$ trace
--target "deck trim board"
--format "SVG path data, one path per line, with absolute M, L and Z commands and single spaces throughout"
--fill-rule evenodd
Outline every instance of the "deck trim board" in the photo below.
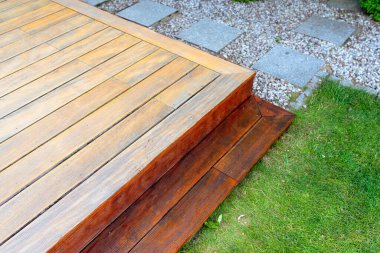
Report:
M 108 24 L 118 29 L 157 46 L 172 52 L 182 57 L 198 63 L 217 72 L 229 74 L 230 73 L 251 73 L 252 71 L 240 66 L 231 63 L 214 56 L 176 40 L 167 37 L 157 33 L 145 27 L 143 27 L 135 23 L 122 19 L 111 14 L 90 6 L 80 1 L 66 0 L 51 0 L 97 20 Z
M 195 147 L 218 125 L 251 95 L 254 72 L 233 64 L 174 40 L 75 0 L 38 0 L 25 2 L 10 10 L 0 24 L 0 38 L 4 39 L 0 47 L 0 101 L 0 185 L 0 251 L 79 251 L 91 241 L 119 215 Z

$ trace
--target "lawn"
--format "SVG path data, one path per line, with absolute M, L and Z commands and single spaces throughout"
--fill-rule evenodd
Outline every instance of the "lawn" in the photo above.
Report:
M 325 80 L 318 91 L 309 99 L 307 109 L 296 112 L 297 117 L 288 131 L 253 169 L 246 178 L 232 193 L 216 211 L 199 233 L 181 250 L 185 252 L 380 252 L 380 103 L 376 98 L 363 92 L 343 87 L 330 80 Z

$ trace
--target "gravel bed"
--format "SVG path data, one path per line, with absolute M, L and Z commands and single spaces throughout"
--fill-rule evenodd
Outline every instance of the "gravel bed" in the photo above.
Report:
M 369 17 L 360 12 L 350 12 L 334 9 L 327 5 L 327 0 L 312 1 L 300 0 L 267 0 L 251 3 L 239 3 L 228 0 L 188 0 L 184 1 L 172 0 L 153 0 L 175 8 L 180 11 L 151 28 L 158 32 L 174 38 L 181 31 L 200 19 L 209 18 L 226 24 L 244 31 L 242 35 L 222 50 L 216 55 L 251 69 L 254 63 L 277 43 L 287 46 L 302 53 L 309 54 L 324 60 L 326 65 L 323 70 L 343 80 L 349 80 L 356 86 L 365 86 L 380 92 L 380 23 L 372 21 Z M 357 32 L 340 48 L 331 43 L 297 33 L 293 31 L 299 24 L 314 14 L 331 19 L 343 20 L 357 27 Z M 254 88 L 256 94 L 283 107 L 288 107 L 289 101 L 299 93 L 301 89 L 283 80 L 272 77 L 267 74 L 259 72 L 255 81 Z M 98 7 L 112 13 L 119 11 L 137 2 L 136 0 L 111 0 Z

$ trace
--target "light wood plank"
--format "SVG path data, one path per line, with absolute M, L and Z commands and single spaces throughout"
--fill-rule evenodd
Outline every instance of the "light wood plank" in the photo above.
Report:
M 7 0 L 9 1 L 5 1 L 1 2 L 0 7 L 0 12 L 2 12 L 6 10 L 10 9 L 27 2 L 32 0 Z
M 55 3 L 51 3 L 39 9 L 27 13 L 23 15 L 0 23 L 0 35 L 7 32 L 29 23 L 46 16 L 64 9 L 65 8 L 61 5 Z
M 4 140 L 37 121 L 52 112 L 79 96 L 84 93 L 110 78 L 119 72 L 156 50 L 156 47 L 146 43 L 142 42 L 114 58 L 76 78 L 58 89 L 51 92 L 37 101 L 30 103 L 21 110 L 15 112 L 0 120 L 0 140 Z
M 0 80 L 5 77 L 19 70 L 44 58 L 57 52 L 59 50 L 47 44 L 42 44 L 30 50 L 20 54 L 8 60 L 4 61 L 0 63 Z M 12 53 L 13 52 L 8 50 L 8 52 Z
M 198 66 L 195 70 L 191 72 L 170 88 L 170 90 L 162 93 L 157 96 L 157 100 L 158 100 L 176 109 L 183 103 L 200 90 L 212 81 L 219 76 L 219 74 L 206 68 L 202 66 Z
M 10 31 L 1 35 L 0 36 L 0 48 L 12 43 L 22 38 L 27 36 L 28 35 L 24 32 L 18 29 L 16 29 L 11 31 Z
M 33 34 L 48 28 L 53 25 L 60 22 L 72 17 L 76 15 L 78 15 L 78 13 L 70 9 L 66 8 L 62 10 L 52 14 L 20 27 L 20 31 L 21 30 L 29 34 Z
M 1 118 L 9 114 L 30 102 L 45 94 L 80 75 L 91 68 L 88 64 L 83 64 L 83 58 L 81 57 L 61 67 L 32 82 L 1 98 L 0 99 L 0 118 Z M 83 55 L 91 59 L 92 66 L 95 66 L 105 61 L 139 42 L 139 40 L 129 35 L 123 35 L 85 55 Z
M 108 130 L 136 109 L 148 101 L 155 95 L 170 85 L 196 66 L 195 64 L 186 60 L 179 58 L 170 63 L 162 69 L 125 93 L 113 100 L 67 130 L 49 142 L 35 150 L 27 156 L 4 171 L 0 175 L 0 183 L 3 187 L 0 188 L 0 204 L 11 197 L 39 177 L 47 172 L 53 167 L 91 141 L 103 132 Z M 49 160 L 43 159 L 48 154 Z M 24 175 L 19 176 L 20 172 Z
M 84 16 L 80 15 L 67 20 L 65 20 L 45 30 L 39 32 L 35 34 L 26 36 L 20 40 L 19 40 L 0 49 L 0 62 L 7 60 L 17 55 L 37 46 L 46 42 L 62 35 L 87 23 L 91 20 Z
M 105 24 L 95 21 L 92 20 L 89 24 L 85 25 L 84 26 L 71 31 L 59 37 L 48 42 L 51 45 L 61 50 L 77 42 L 77 41 L 85 39 L 95 33 L 107 27 Z
M 10 19 L 15 18 L 24 14 L 32 11 L 47 5 L 50 1 L 46 0 L 33 0 L 35 1 L 30 1 L 20 5 L 7 10 L 7 11 L 2 12 L 0 16 L 2 21 L 5 21 Z
M 1 98 L 0 99 L 0 118 L 12 113 L 23 106 L 37 99 L 45 94 L 80 75 L 90 69 L 91 67 L 85 64 L 78 60 L 75 60 L 71 62 L 26 85 L 15 91 Z
M 126 69 L 124 72 L 129 73 L 128 80 L 122 82 L 115 79 L 111 79 L 97 86 L 93 89 L 44 118 L 22 131 L 16 135 L 0 144 L 0 153 L 3 154 L 0 158 L 0 171 L 7 167 L 45 142 L 76 122 L 97 109 L 108 101 L 119 95 L 123 92 L 141 81 L 177 57 L 176 56 L 164 50 L 159 50 Z
M 5 95 L 44 75 L 65 64 L 87 53 L 108 42 L 121 35 L 119 31 L 111 28 L 107 28 L 85 39 L 78 42 L 67 48 L 47 57 L 42 60 L 30 65 L 23 69 L 8 76 L 4 78 L 0 79 L 0 97 Z
M 139 42 L 140 42 L 140 40 L 134 37 L 125 34 L 102 46 L 80 57 L 79 60 L 91 66 L 95 66 L 99 64 L 99 62 L 102 62 L 107 60 L 117 54 L 123 51 Z

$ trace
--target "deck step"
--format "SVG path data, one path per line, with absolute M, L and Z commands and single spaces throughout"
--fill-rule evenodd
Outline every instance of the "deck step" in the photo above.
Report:
M 200 143 L 127 209 L 82 251 L 87 252 L 176 252 L 193 236 L 221 202 L 226 198 L 231 191 L 244 177 L 253 166 L 288 127 L 294 118 L 294 115 L 255 96 L 251 96 L 248 100 L 235 110 Z

